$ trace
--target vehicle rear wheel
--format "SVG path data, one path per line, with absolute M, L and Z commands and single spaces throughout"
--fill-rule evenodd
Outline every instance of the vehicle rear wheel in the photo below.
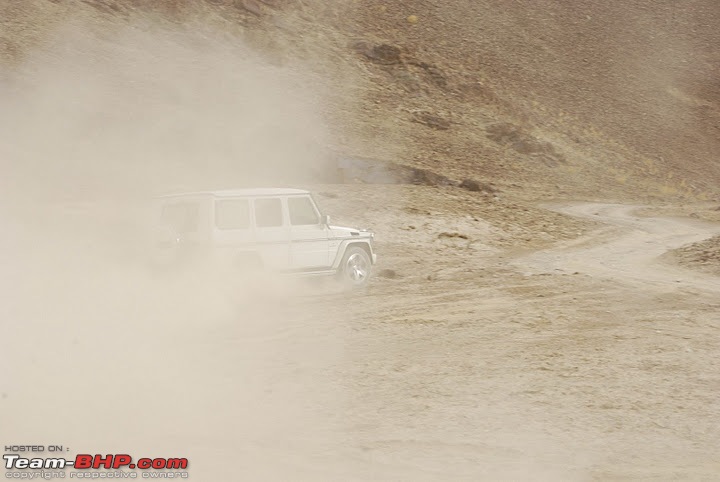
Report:
M 359 288 L 367 285 L 370 279 L 372 263 L 368 254 L 363 248 L 357 247 L 349 247 L 344 254 L 340 267 L 339 275 L 342 282 L 354 288 Z

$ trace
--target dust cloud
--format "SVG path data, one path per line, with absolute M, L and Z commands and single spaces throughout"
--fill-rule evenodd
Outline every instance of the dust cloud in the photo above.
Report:
M 341 400 L 315 365 L 331 366 L 341 347 L 342 329 L 335 319 L 317 316 L 307 286 L 268 278 L 250 283 L 201 268 L 174 275 L 150 271 L 145 262 L 145 224 L 150 197 L 164 192 L 250 186 L 280 186 L 322 175 L 323 149 L 328 137 L 320 111 L 322 100 L 299 64 L 271 62 L 246 47 L 240 37 L 208 24 L 182 25 L 147 17 L 106 17 L 76 4 L 76 13 L 60 23 L 48 38 L 0 76 L 0 190 L 3 231 L 0 253 L 3 334 L 0 426 L 5 444 L 62 444 L 75 453 L 131 453 L 135 456 L 188 456 L 193 479 L 238 480 L 244 475 L 281 476 L 288 465 L 275 463 L 270 454 L 311 452 L 336 443 L 328 414 Z M 299 327 L 319 335 L 294 341 Z M 241 465 L 218 467 L 222 458 L 241 461 Z M 323 437 L 305 441 L 305 433 L 326 431 Z

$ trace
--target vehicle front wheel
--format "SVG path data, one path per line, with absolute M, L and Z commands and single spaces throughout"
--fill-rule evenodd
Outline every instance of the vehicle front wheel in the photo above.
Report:
M 343 257 L 338 274 L 342 282 L 354 288 L 359 288 L 367 285 L 370 279 L 372 263 L 368 254 L 363 248 L 357 247 L 349 247 L 346 251 Z

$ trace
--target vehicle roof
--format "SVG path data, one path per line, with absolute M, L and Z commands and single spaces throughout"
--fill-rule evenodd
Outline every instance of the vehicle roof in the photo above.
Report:
M 244 189 L 233 189 L 210 191 L 204 191 L 177 193 L 160 196 L 158 197 L 163 198 L 201 196 L 224 197 L 244 197 L 274 196 L 283 195 L 296 195 L 309 194 L 309 191 L 305 190 L 290 188 L 246 188 Z

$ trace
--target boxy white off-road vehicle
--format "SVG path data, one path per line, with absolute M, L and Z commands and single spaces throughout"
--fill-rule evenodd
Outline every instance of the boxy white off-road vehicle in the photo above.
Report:
M 239 270 L 262 269 L 299 275 L 334 275 L 352 286 L 361 287 L 369 281 L 372 267 L 377 261 L 373 246 L 374 233 L 370 231 L 330 225 L 329 217 L 321 212 L 310 192 L 297 189 L 245 189 L 187 193 L 168 195 L 158 198 L 155 245 L 155 262 L 168 265 L 182 260 L 207 256 Z

